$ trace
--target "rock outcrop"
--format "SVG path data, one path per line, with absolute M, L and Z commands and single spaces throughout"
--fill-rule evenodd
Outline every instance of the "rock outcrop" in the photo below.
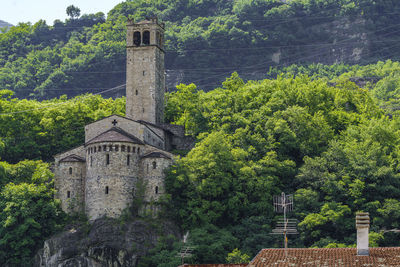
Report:
M 172 235 L 180 237 L 178 228 L 169 222 L 155 223 L 155 219 L 143 220 L 135 220 L 131 222 L 123 223 L 114 219 L 102 218 L 95 221 L 90 225 L 86 225 L 78 227 L 69 227 L 69 229 L 45 241 L 44 246 L 36 255 L 34 266 L 41 267 L 98 267 L 137 266 L 141 257 L 145 256 L 149 250 L 155 246 L 160 236 L 165 235 Z

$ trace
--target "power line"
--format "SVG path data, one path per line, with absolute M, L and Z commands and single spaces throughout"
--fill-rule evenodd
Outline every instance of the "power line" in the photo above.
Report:
M 44 106 L 36 108 L 18 111 L 6 113 L 0 113 L 0 117 L 2 115 L 11 115 L 33 111 L 47 108 L 52 107 L 58 106 L 67 103 L 77 101 L 79 100 L 80 101 L 87 98 L 94 96 L 92 95 L 97 95 L 111 91 L 123 88 L 126 84 L 122 84 L 122 85 L 117 86 L 100 92 L 90 95 L 78 98 L 76 98 L 72 100 L 68 100 L 63 102 L 51 104 Z
M 210 77 L 203 78 L 192 82 L 198 82 L 204 80 L 208 80 L 214 77 L 224 75 L 224 76 L 234 70 L 247 69 L 251 69 L 262 64 L 275 63 L 271 60 L 248 66 L 235 66 L 219 68 L 206 68 L 202 69 L 198 68 L 192 69 L 175 69 L 179 71 L 186 70 L 201 72 L 201 70 L 205 70 L 208 72 L 211 70 L 230 70 L 222 74 L 218 74 Z M 345 39 L 337 42 L 333 44 L 326 44 L 328 45 L 337 45 L 345 42 L 348 46 L 354 42 L 348 42 L 355 38 L 356 40 L 356 36 L 351 38 Z M 376 33 L 381 32 L 394 27 L 400 25 L 400 24 L 396 24 L 374 31 L 369 31 Z M 59 91 L 57 90 L 64 91 L 69 89 L 49 88 L 51 89 L 43 89 L 46 91 Z M 304 58 L 312 58 L 316 56 L 325 54 L 327 53 L 321 54 L 314 54 Z M 80 89 L 91 89 L 89 88 L 71 88 L 71 91 L 77 91 Z M 386 35 L 395 33 L 400 31 L 400 30 L 396 30 L 385 34 Z M 313 47 L 324 47 L 325 44 L 317 44 Z M 123 73 L 123 71 L 119 72 L 114 71 L 110 73 Z M 95 73 L 109 73 L 107 72 L 92 72 Z M 106 92 L 107 91 L 95 93 L 100 94 Z M 301 58 L 298 58 L 293 61 L 301 60 Z M 89 72 L 80 72 L 83 73 L 91 73 Z M 280 64 L 273 66 L 275 67 L 280 65 Z M 293 56 L 288 57 L 293 59 Z M 74 73 L 80 73 L 79 71 Z M 288 64 L 287 62 L 283 64 Z M 166 71 L 171 71 L 171 69 Z M 73 72 L 68 72 L 71 73 Z

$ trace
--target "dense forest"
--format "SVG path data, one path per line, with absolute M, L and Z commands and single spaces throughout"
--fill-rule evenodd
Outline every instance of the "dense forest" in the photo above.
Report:
M 291 1 L 287 4 L 274 0 L 210 1 L 146 1 L 123 2 L 108 13 L 107 20 L 103 14 L 73 16 L 65 22 L 57 21 L 50 27 L 43 20 L 33 25 L 21 24 L 0 35 L 0 140 L 0 262 L 12 265 L 28 264 L 45 239 L 61 230 L 75 219 L 67 216 L 60 210 L 58 201 L 54 200 L 51 168 L 52 156 L 84 142 L 84 125 L 112 114 L 125 115 L 125 97 L 109 98 L 95 93 L 102 90 L 112 94 L 123 89 L 125 21 L 130 14 L 136 21 L 152 12 L 167 22 L 167 49 L 173 50 L 167 57 L 171 65 L 203 67 L 209 70 L 195 75 L 225 77 L 224 81 L 211 90 L 195 77 L 192 83 L 180 84 L 166 96 L 165 122 L 186 126 L 186 132 L 196 138 L 196 148 L 180 156 L 168 171 L 166 183 L 167 195 L 162 204 L 166 211 L 164 215 L 174 220 L 184 232 L 189 231 L 189 245 L 194 248 L 193 255 L 187 262 L 200 263 L 246 262 L 262 248 L 282 246 L 282 238 L 271 234 L 280 215 L 273 211 L 272 196 L 284 192 L 294 195 L 294 211 L 290 216 L 297 219 L 299 235 L 289 236 L 289 247 L 346 247 L 355 245 L 355 212 L 368 211 L 371 217 L 370 246 L 400 246 L 399 235 L 391 230 L 400 228 L 400 118 L 399 113 L 400 65 L 397 61 L 393 23 L 399 3 L 395 1 Z M 213 47 L 224 48 L 218 54 L 247 45 L 254 47 L 286 44 L 328 41 L 318 30 L 308 32 L 307 25 L 315 24 L 309 14 L 318 14 L 321 19 L 334 21 L 338 17 L 363 18 L 370 32 L 383 31 L 378 44 L 388 47 L 378 55 L 372 43 L 365 61 L 374 63 L 362 65 L 334 64 L 284 64 L 270 67 L 265 62 L 269 52 L 260 49 L 255 53 L 239 52 L 244 61 L 232 55 L 221 56 L 221 62 L 214 63 L 217 51 L 205 50 Z M 165 235 L 147 257 L 139 260 L 140 266 L 177 266 L 181 261 L 176 256 L 182 245 L 180 240 Z M 240 68 L 227 64 L 230 58 L 247 67 L 261 61 L 265 79 L 249 80 Z M 94 94 L 80 94 L 86 86 L 97 90 Z M 212 69 L 218 65 L 229 66 L 220 73 Z M 287 55 L 293 57 L 302 48 Z
M 358 211 L 369 211 L 373 222 L 370 237 L 372 246 L 400 246 L 398 234 L 389 231 L 399 228 L 400 186 L 400 119 L 398 111 L 392 108 L 391 103 L 398 98 L 397 85 L 387 86 L 400 70 L 400 63 L 388 61 L 362 67 L 339 66 L 292 66 L 273 79 L 245 82 L 234 72 L 220 87 L 208 92 L 201 91 L 193 84 L 177 86 L 177 91 L 167 94 L 166 121 L 186 126 L 187 133 L 197 137 L 196 147 L 186 155 L 179 158 L 168 172 L 166 183 L 168 195 L 163 203 L 168 211 L 166 215 L 191 234 L 188 241 L 195 248 L 194 255 L 189 261 L 201 263 L 235 261 L 253 256 L 263 247 L 282 247 L 282 239 L 270 234 L 280 215 L 273 212 L 272 196 L 284 192 L 294 194 L 295 208 L 292 217 L 298 219 L 299 235 L 290 237 L 290 247 L 332 247 L 355 246 L 354 214 Z M 47 164 L 41 160 L 51 162 L 51 156 L 65 149 L 83 143 L 83 125 L 111 114 L 123 114 L 125 98 L 105 99 L 97 95 L 85 95 L 70 99 L 63 98 L 46 101 L 20 100 L 14 97 L 11 91 L 2 90 L 0 102 L 1 148 L 0 207 L 3 211 L 0 215 L 0 258 L 3 262 L 20 263 L 20 259 L 31 257 L 44 239 L 60 229 L 70 220 L 60 211 L 57 201 L 52 199 L 52 175 Z M 180 262 L 175 256 L 182 245 L 181 241 L 166 236 L 146 259 L 142 259 L 141 266 L 175 266 Z M 367 83 L 364 90 L 350 79 L 355 72 L 359 77 L 367 73 L 380 77 L 377 83 Z
M 156 14 L 166 24 L 165 43 L 167 77 L 171 91 L 178 82 L 194 83 L 206 92 L 214 88 L 235 70 L 245 79 L 264 79 L 269 68 L 317 62 L 329 65 L 335 63 L 366 64 L 388 59 L 399 60 L 398 16 L 400 12 L 400 2 L 393 0 L 311 0 L 293 0 L 289 1 L 273 0 L 236 0 L 232 1 L 210 0 L 166 0 L 160 1 L 137 0 L 123 2 L 110 11 L 107 17 L 102 13 L 80 15 L 80 12 L 71 13 L 71 17 L 63 22 L 59 20 L 52 22 L 21 23 L 6 33 L 0 35 L 0 88 L 13 90 L 18 97 L 51 98 L 66 94 L 70 97 L 88 92 L 95 93 L 125 83 L 125 25 L 128 17 L 137 21 Z M 122 96 L 122 90 L 113 92 L 112 96 Z

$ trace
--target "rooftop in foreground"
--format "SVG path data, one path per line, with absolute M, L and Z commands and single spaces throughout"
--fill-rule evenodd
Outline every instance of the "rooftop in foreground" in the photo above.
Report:
M 370 266 L 389 267 L 396 266 L 400 267 L 400 247 L 389 247 L 385 248 L 369 248 L 370 256 L 357 256 L 357 248 L 300 248 L 288 249 L 288 257 L 285 258 L 285 249 L 262 249 L 255 258 L 250 262 L 249 267 L 274 266 L 345 266 Z

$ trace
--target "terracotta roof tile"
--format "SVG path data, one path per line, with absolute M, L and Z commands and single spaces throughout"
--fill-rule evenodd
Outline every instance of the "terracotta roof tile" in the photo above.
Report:
M 143 156 L 141 157 L 143 158 L 164 158 L 171 159 L 170 157 L 163 153 L 159 152 L 152 152 L 147 154 Z
M 77 155 L 73 154 L 71 155 L 70 155 L 60 160 L 60 162 L 85 162 L 85 159 Z
M 376 266 L 383 267 L 396 266 L 400 267 L 400 247 L 393 248 L 370 248 L 370 256 L 356 256 L 357 250 L 356 248 L 318 248 L 314 249 L 310 248 L 288 249 L 288 256 L 285 260 L 285 254 L 284 249 L 264 249 L 253 259 L 248 267 L 280 266 L 278 267 L 291 266 L 370 266 Z
M 139 144 L 144 144 L 141 140 L 134 136 L 117 127 L 114 127 L 100 134 L 87 142 L 85 145 L 102 142 L 129 142 Z
M 185 264 L 178 267 L 244 267 L 248 266 L 247 262 L 246 264 Z

